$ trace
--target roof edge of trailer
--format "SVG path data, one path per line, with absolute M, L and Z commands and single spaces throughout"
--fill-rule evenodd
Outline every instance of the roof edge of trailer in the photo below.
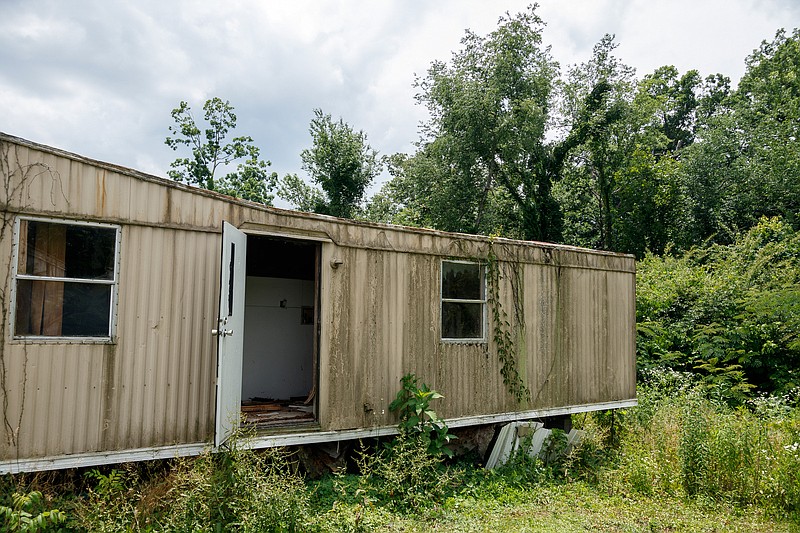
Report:
M 548 248 L 604 256 L 635 259 L 635 255 L 549 242 L 526 240 L 444 231 L 430 228 L 406 226 L 393 224 L 340 218 L 332 216 L 275 207 L 225 195 L 221 193 L 189 185 L 127 167 L 91 158 L 62 149 L 35 142 L 0 131 L 0 141 L 4 141 L 107 170 L 133 178 L 198 195 L 253 209 L 291 217 L 334 222 L 340 224 L 373 228 L 444 237 L 456 237 L 460 239 L 482 242 L 490 240 L 494 243 Z

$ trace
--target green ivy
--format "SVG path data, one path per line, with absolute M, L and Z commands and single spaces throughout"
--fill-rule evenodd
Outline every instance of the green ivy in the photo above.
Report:
M 509 393 L 515 398 L 518 403 L 530 402 L 531 396 L 530 391 L 521 376 L 518 369 L 518 347 L 512 338 L 510 321 L 506 312 L 502 306 L 499 294 L 500 275 L 498 259 L 491 247 L 487 257 L 487 299 L 491 310 L 493 329 L 493 338 L 501 365 L 501 375 Z M 516 293 L 512 297 L 517 298 Z

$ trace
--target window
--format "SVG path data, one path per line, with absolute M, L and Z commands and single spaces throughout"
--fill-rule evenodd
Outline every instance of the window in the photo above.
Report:
M 485 269 L 483 265 L 476 263 L 452 261 L 442 261 L 441 276 L 441 336 L 443 340 L 464 340 L 481 341 L 485 340 L 485 309 L 486 305 L 485 288 Z
M 112 335 L 114 301 L 116 297 L 118 245 L 119 227 L 108 225 L 21 218 L 17 221 L 16 233 L 17 255 L 15 277 L 14 337 L 39 337 L 94 338 L 110 339 Z

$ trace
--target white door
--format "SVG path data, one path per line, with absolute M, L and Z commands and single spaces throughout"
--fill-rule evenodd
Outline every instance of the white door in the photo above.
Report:
M 241 407 L 241 391 L 242 373 L 245 281 L 246 235 L 227 222 L 223 222 L 222 239 L 219 311 L 217 328 L 211 332 L 218 338 L 218 362 L 216 386 L 216 414 L 215 447 L 221 446 L 239 426 Z

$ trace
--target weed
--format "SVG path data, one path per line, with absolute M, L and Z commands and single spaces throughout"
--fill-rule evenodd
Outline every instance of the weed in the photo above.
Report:
M 83 475 L 88 481 L 96 483 L 94 487 L 89 489 L 87 499 L 76 510 L 80 524 L 89 531 L 104 532 L 129 531 L 139 531 L 145 524 L 139 520 L 137 505 L 141 497 L 140 487 L 142 482 L 135 464 L 127 464 L 119 468 L 113 469 L 106 474 L 97 469 L 90 470 Z
M 680 496 L 713 502 L 724 502 L 739 506 L 757 505 L 781 514 L 796 515 L 800 509 L 800 428 L 796 410 L 773 406 L 769 410 L 775 416 L 765 417 L 743 408 L 732 409 L 704 396 L 698 388 L 659 400 L 652 399 L 640 407 L 649 411 L 646 417 L 636 416 L 637 407 L 628 419 L 615 468 L 603 480 L 616 491 L 631 491 L 650 496 Z
M 309 504 L 304 481 L 292 463 L 290 455 L 285 449 L 252 450 L 240 448 L 235 443 L 229 451 L 216 454 L 207 453 L 193 460 L 182 460 L 174 469 L 168 496 L 172 502 L 170 513 L 160 518 L 160 526 L 167 531 L 222 531 L 287 532 L 304 530 Z
M 58 509 L 46 509 L 46 503 L 41 491 L 32 491 L 27 493 L 15 492 L 12 496 L 12 506 L 0 505 L 0 524 L 2 531 L 26 533 L 63 531 L 67 520 L 66 514 Z
M 578 443 L 572 447 L 564 457 L 560 465 L 563 472 L 564 479 L 568 481 L 584 481 L 594 485 L 599 483 L 603 470 L 607 467 L 613 456 L 612 450 L 606 446 L 607 438 L 607 431 L 597 424 L 591 422 L 592 418 L 588 424 L 584 421 L 581 426 L 582 436 Z
M 416 376 L 412 374 L 407 374 L 401 378 L 402 386 L 395 399 L 389 406 L 390 411 L 398 413 L 400 419 L 398 427 L 402 435 L 420 439 L 428 454 L 437 455 L 443 454 L 451 458 L 454 452 L 445 446 L 456 437 L 451 435 L 446 424 L 430 406 L 431 401 L 443 397 L 439 392 L 432 390 L 425 384 L 418 386 Z
M 90 531 L 220 532 L 225 531 L 260 532 L 287 532 L 307 530 L 309 502 L 305 482 L 298 472 L 288 452 L 284 449 L 248 450 L 242 436 L 231 441 L 229 450 L 213 454 L 209 451 L 196 458 L 181 458 L 171 461 L 169 467 L 150 479 L 143 479 L 135 465 L 129 465 L 104 473 L 92 469 L 85 476 L 96 484 L 79 507 L 80 525 Z
M 401 511 L 413 511 L 429 507 L 442 502 L 452 488 L 457 477 L 457 472 L 455 468 L 448 469 L 443 466 L 440 455 L 431 455 L 428 451 L 425 441 L 408 434 L 401 434 L 387 446 L 373 453 L 362 447 L 358 452 L 357 464 L 361 474 L 357 495 L 365 505 L 379 504 Z

